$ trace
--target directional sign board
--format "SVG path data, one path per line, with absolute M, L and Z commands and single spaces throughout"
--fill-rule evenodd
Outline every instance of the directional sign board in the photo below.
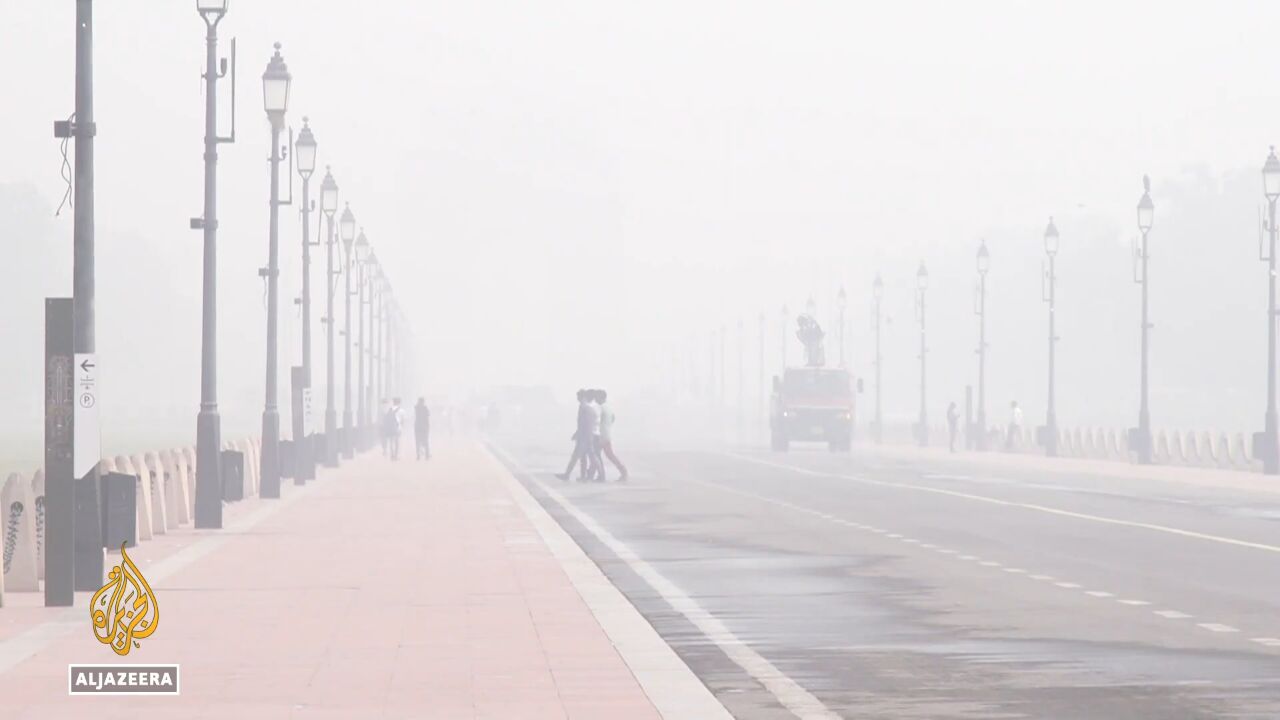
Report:
M 73 459 L 73 472 L 75 478 L 85 477 L 101 459 L 99 413 L 98 408 L 98 371 L 96 353 L 76 353 L 74 357 L 73 418 L 74 436 Z

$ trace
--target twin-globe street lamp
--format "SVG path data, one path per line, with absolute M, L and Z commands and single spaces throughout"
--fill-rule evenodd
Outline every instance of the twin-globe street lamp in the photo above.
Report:
M 277 337 L 278 315 L 278 275 L 279 207 L 286 204 L 280 200 L 279 166 L 281 161 L 280 137 L 289 103 L 291 76 L 280 52 L 281 44 L 275 43 L 275 51 L 262 78 L 265 110 L 270 122 L 272 144 L 270 162 L 271 182 L 268 265 L 258 273 L 266 279 L 268 299 L 267 317 L 266 380 L 265 401 L 262 422 L 262 452 L 260 462 L 260 495 L 265 498 L 279 498 L 280 493 L 279 421 L 278 402 L 278 348 Z

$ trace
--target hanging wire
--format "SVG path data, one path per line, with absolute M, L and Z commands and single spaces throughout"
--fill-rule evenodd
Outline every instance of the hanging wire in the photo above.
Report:
M 71 137 L 63 137 L 60 146 L 62 161 L 60 173 L 67 187 L 61 202 L 54 216 L 59 217 L 64 206 L 74 208 L 74 200 L 73 196 L 74 188 L 72 169 L 68 154 L 68 149 Z M 68 119 L 68 124 L 73 124 L 76 116 L 73 112 Z

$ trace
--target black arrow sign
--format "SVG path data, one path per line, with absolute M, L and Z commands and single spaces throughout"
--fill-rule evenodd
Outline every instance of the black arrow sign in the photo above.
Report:
M 92 369 L 96 367 L 96 365 L 91 363 L 89 359 L 87 359 L 82 362 L 80 366 L 83 371 L 87 373 Z

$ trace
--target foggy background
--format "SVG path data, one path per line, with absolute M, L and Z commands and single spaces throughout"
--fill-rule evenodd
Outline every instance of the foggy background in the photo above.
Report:
M 378 253 L 416 335 L 419 383 L 427 394 L 457 396 L 496 384 L 547 384 L 566 397 L 579 385 L 608 387 L 620 403 L 671 383 L 675 365 L 708 362 L 713 334 L 726 325 L 731 354 L 744 322 L 748 403 L 755 403 L 759 315 L 766 314 L 768 372 L 776 372 L 781 305 L 796 313 L 813 294 L 836 361 L 835 294 L 845 284 L 850 365 L 871 384 L 871 280 L 885 276 L 885 421 L 913 419 L 919 402 L 912 286 L 920 259 L 929 265 L 930 409 L 935 421 L 975 378 L 974 254 L 983 236 L 990 247 L 988 414 L 1003 423 L 1011 398 L 1022 402 L 1030 426 L 1044 421 L 1048 310 L 1040 300 L 1041 236 L 1051 214 L 1059 229 L 1059 424 L 1134 425 L 1138 405 L 1139 288 L 1132 283 L 1130 249 L 1143 173 L 1152 175 L 1156 217 L 1151 239 L 1152 415 L 1155 428 L 1253 430 L 1264 410 L 1266 274 L 1257 256 L 1261 164 L 1280 131 L 1273 32 L 1280 6 L 1261 2 L 1224 4 L 1108 2 L 1045 3 L 467 2 L 234 0 L 220 30 L 222 55 L 239 38 L 238 143 L 219 147 L 220 410 L 227 439 L 258 432 L 263 399 L 264 289 L 256 269 L 266 264 L 269 132 L 261 97 L 261 75 L 276 40 L 294 77 L 289 125 L 309 116 L 320 147 L 313 199 L 327 164 Z M 201 211 L 204 26 L 190 1 L 95 2 L 98 342 L 104 446 L 107 453 L 193 442 L 199 390 L 200 234 L 187 225 Z M 65 190 L 52 123 L 74 109 L 74 3 L 0 0 L 0 44 L 6 112 L 0 114 L 0 209 L 5 236 L 0 459 L 35 463 L 41 438 L 43 298 L 70 295 L 72 214 L 53 215 Z M 300 225 L 298 206 L 282 209 L 281 376 L 299 359 Z M 323 252 L 314 252 L 313 317 L 323 314 Z M 316 398 L 323 398 L 324 331 L 314 329 Z M 223 82 L 220 109 L 230 131 L 230 83 Z M 281 383 L 282 426 L 288 435 L 288 384 Z

